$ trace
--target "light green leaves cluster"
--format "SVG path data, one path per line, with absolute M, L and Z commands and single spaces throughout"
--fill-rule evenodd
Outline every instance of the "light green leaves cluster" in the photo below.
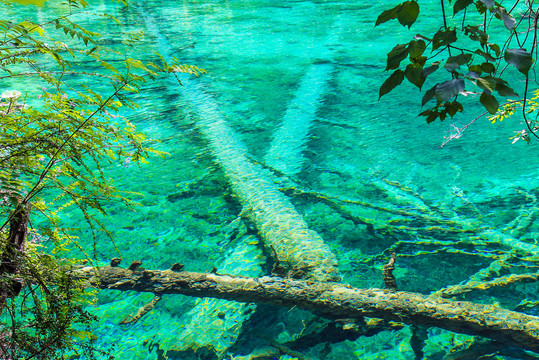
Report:
M 99 34 L 72 20 L 80 12 L 89 10 L 84 0 L 67 0 L 64 15 L 40 24 L 28 20 L 15 23 L 9 19 L 0 19 L 0 79 L 11 82 L 11 88 L 3 88 L 0 97 L 0 239 L 0 254 L 3 250 L 9 227 L 10 219 L 18 208 L 30 209 L 31 217 L 46 219 L 35 231 L 36 235 L 53 243 L 52 253 L 65 258 L 66 252 L 78 247 L 89 258 L 68 229 L 63 228 L 60 220 L 62 212 L 76 210 L 87 220 L 96 247 L 96 232 L 108 233 L 95 215 L 106 215 L 105 204 L 109 202 L 123 202 L 127 207 L 133 204 L 128 195 L 115 187 L 105 169 L 107 164 L 135 165 L 144 163 L 151 153 L 162 154 L 151 148 L 148 139 L 136 130 L 135 126 L 121 116 L 123 109 L 138 107 L 128 95 L 138 92 L 144 83 L 166 73 L 183 72 L 197 75 L 204 71 L 195 66 L 183 65 L 176 61 L 169 65 L 158 56 L 155 62 L 139 60 L 128 55 L 140 42 L 143 35 L 137 32 L 125 38 L 123 50 L 100 45 Z M 11 318 L 1 311 L 0 326 L 11 326 L 15 320 L 21 329 L 10 349 L 16 353 L 3 355 L 0 348 L 0 357 L 20 358 L 31 357 L 39 350 L 39 343 L 54 338 L 59 340 L 53 343 L 47 351 L 51 358 L 60 358 L 62 353 L 75 345 L 71 336 L 88 338 L 86 331 L 75 331 L 72 325 L 76 323 L 86 325 L 90 320 L 79 303 L 81 288 L 75 284 L 54 264 L 55 260 L 41 253 L 39 247 L 26 253 L 21 263 L 19 276 L 28 284 L 37 284 L 26 288 L 21 296 L 31 299 L 31 307 L 16 299 L 8 304 L 16 309 L 17 317 Z M 120 24 L 112 15 L 102 15 L 101 18 L 110 20 L 112 26 Z M 58 297 L 49 295 L 49 287 L 55 287 Z M 60 324 L 53 324 L 53 318 L 66 320 Z M 43 319 L 39 324 L 31 321 L 32 317 Z M 0 274 L 1 280 L 13 274 Z M 23 78 L 25 85 L 17 86 Z M 49 311 L 52 303 L 55 311 Z

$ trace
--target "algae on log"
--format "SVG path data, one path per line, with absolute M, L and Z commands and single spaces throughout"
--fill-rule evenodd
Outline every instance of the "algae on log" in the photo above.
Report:
M 247 150 L 223 118 L 214 100 L 204 90 L 201 85 L 185 77 L 181 80 L 185 87 L 182 94 L 187 101 L 195 106 L 198 117 L 196 124 L 205 137 L 209 141 L 212 152 L 228 178 L 233 190 L 246 210 L 246 214 L 254 223 L 266 245 L 274 248 L 280 262 L 285 263 L 291 268 L 305 270 L 306 277 L 322 281 L 326 280 L 333 281 L 340 280 L 335 256 L 317 233 L 309 228 L 302 217 L 296 210 L 288 198 L 280 192 L 272 179 L 272 174 L 259 165 L 253 163 L 248 159 Z
M 481 336 L 509 343 L 539 353 L 539 317 L 508 310 L 492 305 L 485 305 L 462 301 L 456 301 L 409 292 L 377 289 L 361 289 L 353 288 L 345 284 L 272 277 L 251 278 L 209 273 L 182 272 L 151 270 L 132 270 L 106 266 L 101 268 L 83 267 L 76 269 L 72 272 L 75 277 L 88 280 L 91 286 L 105 289 L 127 290 L 160 294 L 180 294 L 201 297 L 212 297 L 250 303 L 264 303 L 306 309 L 330 318 L 354 318 L 371 317 L 420 325 L 433 326 L 459 333 Z

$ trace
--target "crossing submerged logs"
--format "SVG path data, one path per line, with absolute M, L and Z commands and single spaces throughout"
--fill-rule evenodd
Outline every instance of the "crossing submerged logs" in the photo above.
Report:
M 280 193 L 261 167 L 253 165 L 248 159 L 244 147 L 224 121 L 212 97 L 206 94 L 201 87 L 188 78 L 182 78 L 182 82 L 185 86 L 179 88 L 184 100 L 196 106 L 195 111 L 198 115 L 197 126 L 209 141 L 210 147 L 217 160 L 230 180 L 234 191 L 244 206 L 267 245 L 275 248 L 280 261 L 292 268 L 303 270 L 315 279 L 322 280 L 339 280 L 335 258 L 317 234 L 307 228 L 306 224 L 285 196 Z M 208 351 L 221 355 L 235 342 L 243 323 L 253 306 L 212 299 L 205 299 L 182 317 L 187 321 L 185 329 L 167 349 L 171 351 Z M 232 272 L 227 266 L 240 268 L 248 263 L 260 270 L 260 260 L 254 252 L 259 251 L 256 246 L 247 241 L 237 251 L 245 256 L 241 259 L 233 254 L 225 263 L 224 271 Z M 142 5 L 137 5 L 148 30 L 156 39 L 160 52 L 167 58 L 171 58 L 172 47 L 161 33 L 152 18 Z M 226 314 L 227 321 L 218 321 L 212 312 Z M 206 324 L 211 330 L 202 332 L 200 324 Z M 257 275 L 250 271 L 241 275 Z
M 361 289 L 353 288 L 345 284 L 274 277 L 251 278 L 209 273 L 180 272 L 152 270 L 130 270 L 107 266 L 102 268 L 82 267 L 72 271 L 76 277 L 88 280 L 91 286 L 104 289 L 129 290 L 159 294 L 180 294 L 199 297 L 212 297 L 250 303 L 263 303 L 309 310 L 330 318 L 356 318 L 371 317 L 419 325 L 439 327 L 454 332 L 480 336 L 509 343 L 527 350 L 539 352 L 539 317 L 507 310 L 495 305 L 486 305 L 463 301 L 457 301 L 408 292 L 377 289 Z
M 208 141 L 210 149 L 229 180 L 233 191 L 244 207 L 245 215 L 254 223 L 266 245 L 274 248 L 279 261 L 290 269 L 305 271 L 306 277 L 322 281 L 336 281 L 340 280 L 335 257 L 319 235 L 308 227 L 303 218 L 296 210 L 288 198 L 279 191 L 272 178 L 272 174 L 261 166 L 250 161 L 248 155 L 247 149 L 224 119 L 214 99 L 205 91 L 201 85 L 186 77 L 181 79 L 184 85 L 182 94 L 187 101 L 195 107 L 198 115 L 196 125 Z

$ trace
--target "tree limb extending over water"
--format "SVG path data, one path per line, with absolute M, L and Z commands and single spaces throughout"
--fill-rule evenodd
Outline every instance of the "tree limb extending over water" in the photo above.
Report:
M 265 303 L 282 306 L 303 308 L 330 318 L 353 318 L 360 319 L 365 316 L 420 325 L 433 326 L 459 333 L 481 336 L 506 342 L 539 353 L 539 317 L 508 310 L 492 305 L 485 305 L 462 301 L 456 301 L 409 292 L 377 289 L 359 289 L 340 283 L 308 281 L 274 277 L 251 278 L 225 275 L 213 273 L 177 272 L 170 270 L 149 270 L 138 268 L 132 270 L 107 266 L 102 268 L 81 267 L 73 271 L 76 277 L 88 280 L 93 287 L 126 291 L 152 292 L 157 295 L 166 294 L 180 294 L 199 297 L 212 297 L 243 302 Z

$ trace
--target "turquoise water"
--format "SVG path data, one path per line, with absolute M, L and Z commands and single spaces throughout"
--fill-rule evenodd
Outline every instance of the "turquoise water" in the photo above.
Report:
M 125 263 L 140 259 L 147 268 L 166 269 L 178 261 L 191 271 L 209 271 L 213 267 L 242 270 L 244 275 L 256 276 L 268 272 L 269 253 L 249 224 L 246 238 L 230 236 L 242 210 L 230 173 L 216 155 L 216 142 L 202 124 L 206 121 L 227 123 L 246 157 L 280 170 L 299 189 L 343 199 L 360 201 L 386 210 L 335 200 L 346 210 L 374 225 L 374 233 L 313 197 L 291 197 L 290 202 L 311 229 L 317 232 L 335 255 L 344 281 L 358 287 L 383 287 L 381 269 L 391 251 L 398 252 L 396 276 L 400 290 L 428 293 L 465 281 L 498 260 L 502 260 L 498 275 L 538 271 L 536 250 L 528 251 L 536 260 L 503 257 L 511 248 L 498 240 L 505 236 L 521 244 L 538 246 L 539 228 L 532 219 L 537 215 L 538 175 L 538 144 L 510 143 L 513 132 L 524 128 L 517 117 L 495 124 L 480 118 L 462 137 L 439 147 L 454 128 L 471 121 L 482 109 L 474 106 L 452 120 L 427 125 L 420 116 L 420 93 L 408 85 L 378 101 L 378 88 L 385 77 L 385 55 L 398 41 L 404 42 L 420 30 L 426 33 L 440 26 L 428 17 L 408 31 L 394 23 L 374 28 L 375 17 L 392 3 L 361 4 L 355 1 L 145 1 L 129 7 L 96 5 L 96 9 L 114 14 L 126 26 L 121 30 L 96 23 L 106 40 L 115 47 L 127 29 L 148 34 L 134 51 L 152 60 L 154 51 L 206 69 L 208 73 L 198 78 L 184 78 L 183 88 L 171 77 L 151 83 L 136 97 L 142 109 L 126 115 L 139 129 L 160 142 L 155 147 L 170 154 L 141 167 L 125 164 L 109 165 L 107 174 L 123 189 L 139 193 L 135 197 L 142 206 L 132 211 L 110 203 L 104 222 L 115 238 L 115 246 L 103 236 L 94 255 L 104 262 L 120 253 Z M 328 322 L 303 311 L 193 299 L 181 296 L 163 296 L 154 309 L 135 324 L 119 325 L 120 321 L 152 299 L 154 295 L 102 291 L 94 311 L 101 318 L 96 331 L 102 348 L 113 346 L 117 359 L 163 359 L 162 350 L 172 359 L 213 358 L 216 351 L 227 359 L 242 358 L 277 341 L 314 359 L 414 359 L 411 327 L 343 341 L 326 327 Z M 538 284 L 519 284 L 466 295 L 466 299 L 514 308 L 523 300 L 538 301 Z M 470 342 L 473 338 L 433 328 L 425 330 L 424 359 L 439 359 Z M 81 242 L 91 243 L 82 214 L 74 211 L 63 216 L 65 226 L 80 227 Z M 438 222 L 439 230 L 426 231 L 428 225 L 416 217 L 398 215 L 398 210 L 428 216 Z M 468 234 L 444 231 L 443 219 L 456 221 L 459 229 L 482 229 Z M 194 355 L 186 350 L 211 341 L 215 345 Z M 45 20 L 53 10 L 50 3 L 34 14 Z M 421 9 L 437 11 L 439 2 L 429 1 Z M 289 359 L 294 357 L 271 349 L 273 358 Z M 512 231 L 507 226 L 516 220 L 522 231 Z M 212 340 L 220 326 L 228 329 Z M 537 307 L 522 310 L 537 315 Z M 316 341 L 302 341 L 311 333 Z M 498 359 L 515 358 L 503 353 Z

